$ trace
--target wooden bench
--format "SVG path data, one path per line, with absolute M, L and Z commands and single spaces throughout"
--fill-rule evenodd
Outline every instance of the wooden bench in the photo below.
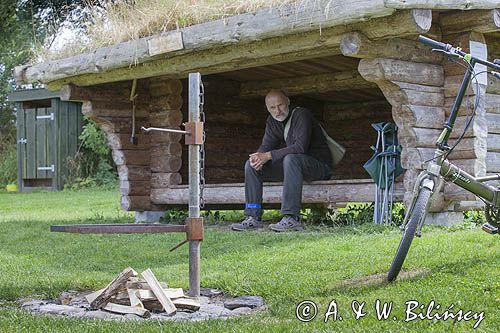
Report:
M 304 206 L 325 205 L 332 207 L 343 207 L 349 202 L 373 202 L 375 197 L 375 185 L 372 179 L 349 179 L 345 180 L 330 180 L 305 182 L 303 188 L 303 201 Z M 241 209 L 245 201 L 244 183 L 230 183 L 226 184 L 206 184 L 204 190 L 204 201 L 207 206 L 212 207 L 221 207 L 225 208 L 234 207 Z M 155 204 L 178 206 L 185 206 L 188 201 L 188 185 L 172 185 L 170 188 L 151 189 L 151 200 Z M 263 201 L 269 207 L 277 206 L 281 203 L 282 183 L 276 182 L 264 182 Z M 403 182 L 397 182 L 394 193 L 394 201 L 402 201 L 404 193 Z

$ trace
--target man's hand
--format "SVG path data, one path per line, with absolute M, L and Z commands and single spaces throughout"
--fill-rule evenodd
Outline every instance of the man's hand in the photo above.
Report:
M 272 156 L 270 152 L 257 152 L 249 155 L 249 158 L 250 164 L 254 169 L 258 171 L 262 169 L 263 165 L 267 162 L 272 159 Z

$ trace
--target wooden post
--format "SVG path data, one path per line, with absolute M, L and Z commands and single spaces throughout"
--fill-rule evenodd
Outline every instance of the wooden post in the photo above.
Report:
M 200 218 L 200 146 L 192 144 L 189 148 L 189 218 Z M 200 240 L 189 241 L 189 288 L 188 295 L 192 297 L 196 297 L 200 296 Z M 196 122 L 200 121 L 200 91 L 201 77 L 200 73 L 189 73 L 189 122 Z

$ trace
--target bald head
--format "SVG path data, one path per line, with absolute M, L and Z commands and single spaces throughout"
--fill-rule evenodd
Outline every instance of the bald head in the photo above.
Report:
M 273 89 L 268 92 L 265 98 L 265 101 L 267 109 L 274 119 L 280 121 L 284 121 L 287 117 L 289 113 L 289 108 L 290 100 L 281 90 Z

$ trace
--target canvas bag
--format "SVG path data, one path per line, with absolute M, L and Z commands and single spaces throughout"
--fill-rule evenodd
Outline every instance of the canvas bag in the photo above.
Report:
M 332 167 L 336 165 L 341 161 L 345 154 L 346 149 L 341 145 L 331 138 L 320 124 L 319 125 L 325 138 L 332 157 Z M 292 118 L 295 110 L 295 107 L 292 111 L 292 114 L 289 119 L 285 125 L 284 132 L 284 138 L 286 142 L 286 140 L 290 127 Z

